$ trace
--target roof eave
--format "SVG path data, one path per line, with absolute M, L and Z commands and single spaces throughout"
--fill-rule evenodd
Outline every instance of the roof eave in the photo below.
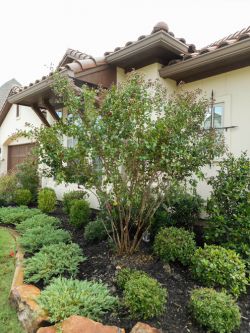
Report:
M 247 39 L 218 49 L 209 53 L 206 53 L 190 59 L 168 66 L 163 67 L 159 71 L 160 76 L 163 78 L 179 79 L 181 77 L 182 73 L 186 75 L 189 72 L 193 74 L 195 70 L 197 71 L 200 69 L 205 67 L 209 65 L 216 64 L 220 63 L 221 65 L 227 59 L 234 58 L 238 56 L 245 55 L 250 55 L 250 40 Z

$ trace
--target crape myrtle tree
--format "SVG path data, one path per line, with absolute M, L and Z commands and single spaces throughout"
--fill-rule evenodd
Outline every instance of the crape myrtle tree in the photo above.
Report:
M 215 157 L 220 155 L 223 149 L 222 141 L 213 130 L 204 130 L 203 125 L 208 105 L 207 100 L 200 97 L 198 93 L 185 91 L 169 96 L 166 90 L 159 82 L 148 81 L 136 72 L 132 72 L 126 81 L 109 89 L 92 89 L 86 86 L 77 89 L 72 82 L 57 73 L 54 77 L 54 92 L 67 111 L 68 115 L 49 128 L 44 128 L 32 130 L 38 143 L 38 152 L 43 163 L 48 167 L 44 170 L 45 176 L 53 176 L 59 181 L 72 182 L 84 185 L 88 189 L 96 194 L 101 207 L 108 215 L 112 228 L 112 238 L 118 252 L 130 254 L 137 250 L 145 231 L 149 228 L 150 222 L 157 209 L 165 199 L 165 192 L 173 182 L 182 181 L 196 174 L 200 174 L 202 167 L 210 163 Z M 76 143 L 73 147 L 65 147 L 62 140 L 65 136 L 74 138 Z

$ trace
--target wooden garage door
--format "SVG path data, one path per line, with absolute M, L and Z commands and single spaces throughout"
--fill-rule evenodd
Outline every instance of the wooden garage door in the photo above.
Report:
M 22 163 L 29 154 L 31 150 L 34 146 L 33 142 L 32 144 L 26 144 L 18 145 L 8 146 L 8 171 L 16 168 L 16 165 Z

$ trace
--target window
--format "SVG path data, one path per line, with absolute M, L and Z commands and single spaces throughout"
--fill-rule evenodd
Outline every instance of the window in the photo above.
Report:
M 17 103 L 16 108 L 16 118 L 19 118 L 20 116 L 20 107 Z
M 204 124 L 204 128 L 207 129 L 213 128 L 216 129 L 221 129 L 223 126 L 224 108 L 224 103 L 217 103 L 211 106 L 210 105 Z

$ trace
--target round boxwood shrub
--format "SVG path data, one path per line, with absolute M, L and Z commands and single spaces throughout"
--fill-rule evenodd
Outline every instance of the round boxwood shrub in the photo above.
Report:
M 182 228 L 170 227 L 168 228 L 162 228 L 158 233 L 155 238 L 154 245 L 154 253 L 161 258 L 164 262 L 168 263 L 172 261 L 178 261 L 185 265 L 189 264 L 191 258 L 194 252 L 195 252 L 196 246 L 194 238 L 194 233 L 186 230 Z
M 42 212 L 47 213 L 54 211 L 56 204 L 56 199 L 57 201 L 56 195 L 54 190 L 50 188 L 44 188 L 38 192 L 38 207 Z
M 116 282 L 119 288 L 123 289 L 125 288 L 125 284 L 132 278 L 135 278 L 140 277 L 143 275 L 148 277 L 150 276 L 146 273 L 140 270 L 133 269 L 129 268 L 123 268 L 119 270 L 117 275 L 116 278 Z
M 167 298 L 167 290 L 161 286 L 158 281 L 150 277 L 145 274 L 141 274 L 140 276 L 133 276 L 125 283 L 124 290 L 124 302 L 125 306 L 129 309 L 130 314 L 133 319 L 147 319 L 161 315 L 165 309 Z
M 28 283 L 34 283 L 38 282 L 42 280 L 44 284 L 48 284 L 53 277 L 57 277 L 63 274 L 69 277 L 75 277 L 78 272 L 78 268 L 80 263 L 87 259 L 83 255 L 80 247 L 74 243 L 64 244 L 66 243 L 57 243 L 59 244 L 54 244 L 43 247 L 40 251 L 30 258 L 25 260 L 25 281 Z
M 26 189 L 18 189 L 14 192 L 13 199 L 14 203 L 20 206 L 23 205 L 27 205 L 31 202 L 32 198 L 32 194 L 30 190 Z
M 89 204 L 86 200 L 80 199 L 82 200 L 74 200 L 71 205 L 69 219 L 70 217 L 70 223 L 77 227 L 84 227 L 88 224 L 90 216 L 90 208 Z
M 78 315 L 87 317 L 94 320 L 99 320 L 103 317 L 104 313 L 110 310 L 113 310 L 117 304 L 117 298 L 111 295 L 106 285 L 99 282 L 83 280 L 82 281 L 62 278 L 55 278 L 53 282 L 44 289 L 38 299 L 39 305 L 48 313 L 50 322 L 55 323 L 63 320 L 73 315 Z
M 191 269 L 194 276 L 205 285 L 209 287 L 221 287 L 225 288 L 229 291 L 236 296 L 239 296 L 241 293 L 246 291 L 246 286 L 248 282 L 246 276 L 245 269 L 245 265 L 238 255 L 235 251 L 226 249 L 220 246 L 213 245 L 209 246 L 205 245 L 204 249 L 202 248 L 197 249 L 192 258 L 191 263 Z
M 91 242 L 100 241 L 106 239 L 110 230 L 110 226 L 102 220 L 101 219 L 97 219 L 97 220 L 89 222 L 86 226 L 84 232 L 84 237 L 86 241 Z
M 240 310 L 238 306 L 232 297 L 224 292 L 218 292 L 213 289 L 206 288 L 202 288 L 193 291 L 191 295 L 190 304 L 190 309 L 195 320 L 200 324 L 205 327 L 210 331 L 218 333 L 229 333 L 233 331 L 240 326 L 240 321 L 241 317 Z
M 83 199 L 86 194 L 86 192 L 82 191 L 71 191 L 67 193 L 66 192 L 63 196 L 63 202 L 62 200 L 63 205 L 63 208 L 65 212 L 65 213 L 69 214 L 70 213 L 70 209 L 73 201 L 76 200 Z

